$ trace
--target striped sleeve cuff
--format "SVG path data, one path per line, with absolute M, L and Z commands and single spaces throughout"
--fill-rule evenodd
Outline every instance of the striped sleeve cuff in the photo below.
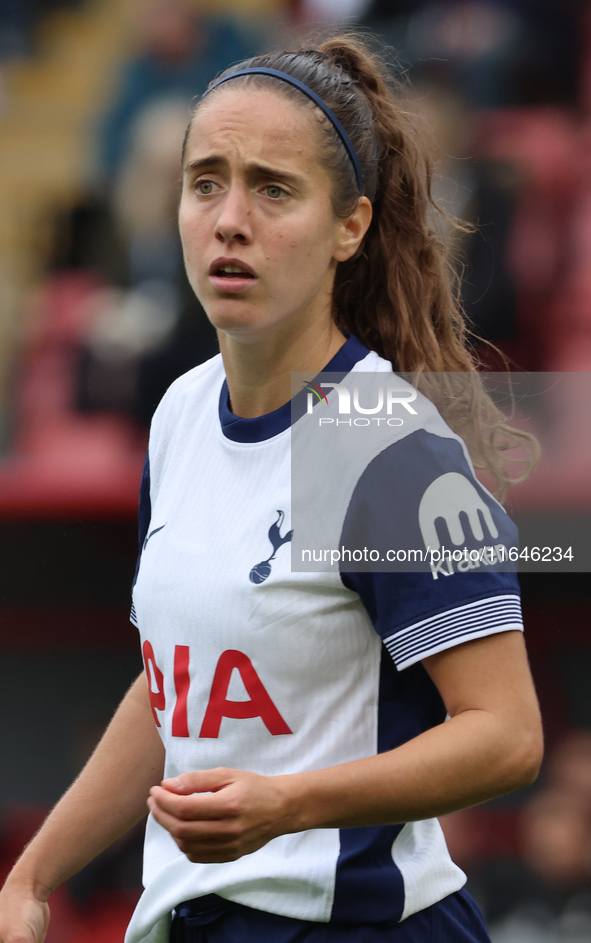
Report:
M 506 631 L 523 629 L 520 599 L 518 595 L 503 595 L 480 600 L 443 612 L 411 625 L 383 640 L 398 669 L 404 669 L 429 656 L 445 650 L 461 643 Z
M 132 603 L 130 615 L 130 620 L 135 627 L 139 629 L 138 623 L 137 616 L 135 608 L 135 605 Z

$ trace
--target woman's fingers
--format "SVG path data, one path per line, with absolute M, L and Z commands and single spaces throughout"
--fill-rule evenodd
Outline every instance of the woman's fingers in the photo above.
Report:
M 240 856 L 238 842 L 242 834 L 242 829 L 233 822 L 227 819 L 220 820 L 180 819 L 163 810 L 151 797 L 148 804 L 153 815 L 157 822 L 169 831 L 179 848 L 193 861 L 207 862 L 232 860 Z
M 209 770 L 186 772 L 176 777 L 165 780 L 161 784 L 163 788 L 175 793 L 186 795 L 193 793 L 215 792 L 234 781 L 241 771 L 221 767 Z
M 282 818 L 281 794 L 273 777 L 260 776 L 249 772 L 223 769 L 184 774 L 151 790 L 148 806 L 157 822 L 169 831 L 181 850 L 194 862 L 229 861 L 255 851 L 278 834 L 277 824 Z
M 164 807 L 164 803 L 152 796 L 148 800 L 148 806 L 155 819 L 176 837 L 185 837 L 189 835 L 201 836 L 221 834 L 233 819 L 229 816 L 224 815 L 216 817 L 202 817 L 201 811 L 196 804 L 192 811 L 189 805 L 184 807 L 182 816 Z
M 189 820 L 198 819 L 211 819 L 218 818 L 226 813 L 225 804 L 225 798 L 217 794 L 208 793 L 202 794 L 195 793 L 188 795 L 177 795 L 160 786 L 154 786 L 150 791 L 150 796 L 161 810 L 176 818 Z

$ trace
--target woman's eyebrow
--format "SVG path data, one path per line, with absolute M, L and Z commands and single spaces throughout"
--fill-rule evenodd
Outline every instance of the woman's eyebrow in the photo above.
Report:
M 200 159 L 192 160 L 186 163 L 184 168 L 185 172 L 198 171 L 209 168 L 221 163 L 225 163 L 225 159 L 223 157 L 216 155 L 212 155 Z
M 268 177 L 281 180 L 287 183 L 296 184 L 302 182 L 303 178 L 299 175 L 260 164 L 248 164 L 246 169 L 248 173 L 264 177 Z
M 294 185 L 302 182 L 304 178 L 299 175 L 258 163 L 250 163 L 246 165 L 246 172 L 251 175 L 279 179 L 287 183 Z M 200 172 L 221 165 L 227 166 L 228 162 L 226 158 L 216 155 L 211 155 L 206 157 L 189 161 L 185 166 L 185 172 Z

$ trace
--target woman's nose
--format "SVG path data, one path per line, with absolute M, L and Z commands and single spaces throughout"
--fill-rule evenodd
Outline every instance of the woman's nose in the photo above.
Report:
M 234 241 L 244 244 L 250 242 L 252 238 L 252 216 L 249 195 L 243 187 L 236 186 L 229 188 L 222 202 L 216 226 L 216 238 L 221 242 L 228 244 Z

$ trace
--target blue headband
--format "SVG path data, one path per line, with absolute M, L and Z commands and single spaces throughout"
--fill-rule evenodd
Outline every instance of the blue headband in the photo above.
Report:
M 204 97 L 220 85 L 232 79 L 242 76 L 254 74 L 268 75 L 279 79 L 297 88 L 314 102 L 330 120 L 338 134 L 347 152 L 353 166 L 359 191 L 363 194 L 363 176 L 359 159 L 351 141 L 339 119 L 320 97 L 309 87 L 289 74 L 273 69 L 262 67 L 256 67 L 238 71 L 222 78 L 206 91 Z

